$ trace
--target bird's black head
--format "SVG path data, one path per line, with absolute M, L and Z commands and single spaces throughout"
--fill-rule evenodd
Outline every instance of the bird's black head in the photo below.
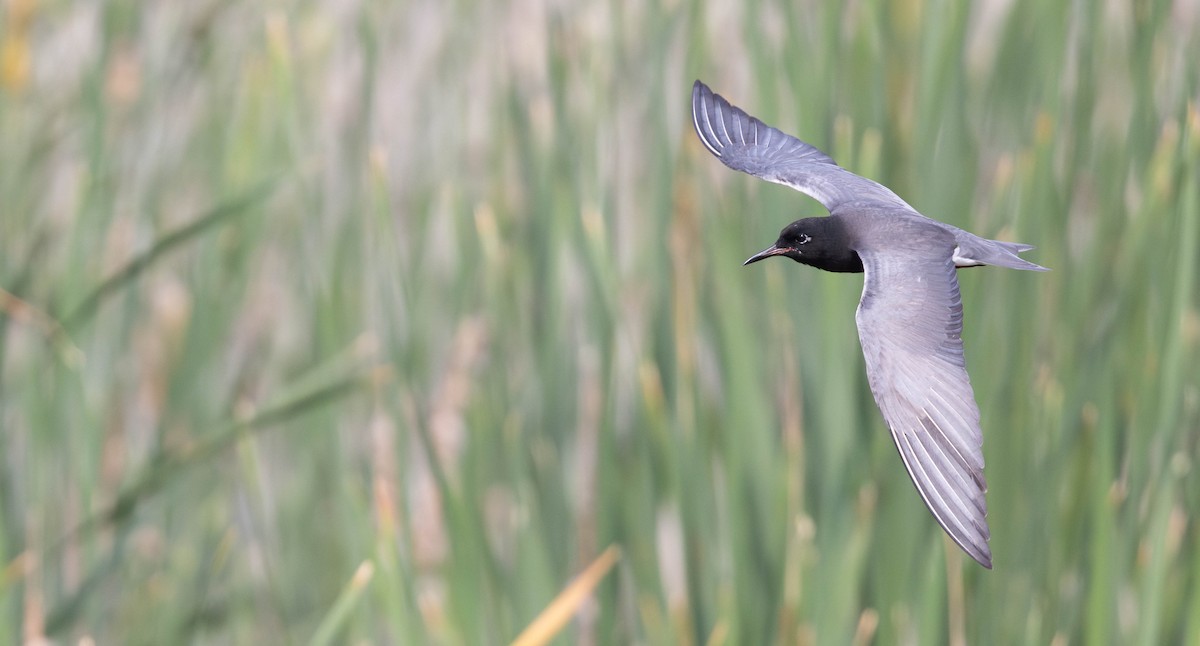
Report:
M 851 248 L 849 238 L 843 226 L 833 217 L 804 218 L 789 224 L 783 229 L 774 245 L 751 257 L 743 265 L 747 265 L 774 256 L 785 256 L 798 262 L 829 271 L 840 272 L 863 272 L 861 260 Z

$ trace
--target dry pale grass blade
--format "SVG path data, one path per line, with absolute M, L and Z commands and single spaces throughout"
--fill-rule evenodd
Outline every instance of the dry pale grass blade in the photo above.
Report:
M 315 632 L 310 643 L 314 646 L 320 646 L 333 643 L 342 629 L 350 618 L 351 613 L 374 577 L 376 567 L 372 561 L 366 560 L 361 563 L 327 615 L 322 621 Z
M 943 541 L 946 555 L 947 597 L 947 606 L 949 643 L 953 646 L 965 646 L 966 642 L 965 592 L 963 580 L 962 564 L 957 547 L 946 536 Z
M 512 643 L 513 646 L 539 646 L 547 643 L 556 636 L 586 600 L 590 594 L 622 556 L 619 546 L 611 545 L 603 552 L 540 613 Z

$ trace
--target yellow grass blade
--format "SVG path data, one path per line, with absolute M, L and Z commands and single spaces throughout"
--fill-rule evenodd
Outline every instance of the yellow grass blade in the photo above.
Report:
M 540 613 L 513 642 L 513 646 L 539 646 L 547 643 L 558 634 L 609 571 L 619 560 L 621 556 L 620 548 L 612 544 L 603 552 Z

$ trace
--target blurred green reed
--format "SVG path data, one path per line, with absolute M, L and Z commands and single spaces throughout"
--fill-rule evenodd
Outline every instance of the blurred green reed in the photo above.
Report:
M 892 2 L 602 3 L 82 3 L 11 0 L 0 11 L 0 544 L 0 633 L 8 640 L 115 643 L 508 643 L 611 545 L 621 554 L 555 643 L 1041 643 L 1200 644 L 1200 481 L 1194 464 L 1200 442 L 1200 16 L 1194 2 L 1070 3 L 897 0 Z M 1049 275 L 980 268 L 962 272 L 968 358 L 984 422 L 995 571 L 982 571 L 947 542 L 909 483 L 865 384 L 853 317 L 862 279 L 773 263 L 739 266 L 795 217 L 822 213 L 815 201 L 726 170 L 694 141 L 687 102 L 696 77 L 764 119 L 823 147 L 848 168 L 885 182 L 928 215 L 989 236 L 1031 243 Z

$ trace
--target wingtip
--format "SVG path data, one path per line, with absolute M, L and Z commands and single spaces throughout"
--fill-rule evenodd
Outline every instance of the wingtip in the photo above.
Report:
M 986 569 L 992 570 L 992 555 L 989 544 L 991 536 L 989 528 L 986 521 L 987 512 L 985 511 L 981 526 L 977 526 L 980 530 L 982 534 L 976 536 L 973 540 L 960 542 L 959 545 L 970 557 Z
M 960 540 L 960 537 L 954 535 L 947 532 L 947 535 L 959 550 L 981 566 L 989 570 L 993 569 L 992 555 L 986 537 L 982 544 L 969 540 Z
M 952 532 L 943 521 L 934 514 L 942 528 L 954 544 L 973 560 L 988 570 L 992 570 L 992 556 L 988 542 L 990 538 L 990 534 L 985 523 L 982 528 L 982 534 L 973 537 Z
M 709 110 L 719 107 L 717 103 L 718 97 L 700 80 L 696 79 L 693 85 L 692 100 L 692 109 L 693 123 L 696 133 L 705 147 L 716 157 L 721 158 L 723 146 L 721 140 L 717 135 L 708 115 Z
M 977 556 L 972 554 L 972 558 L 983 567 L 989 570 L 993 570 L 993 564 L 990 549 Z
M 992 570 L 992 555 L 989 544 L 990 538 L 990 532 L 985 521 L 982 528 L 983 533 L 981 542 L 977 540 L 969 542 L 969 544 L 965 541 L 959 543 L 959 546 L 975 561 L 988 570 Z

